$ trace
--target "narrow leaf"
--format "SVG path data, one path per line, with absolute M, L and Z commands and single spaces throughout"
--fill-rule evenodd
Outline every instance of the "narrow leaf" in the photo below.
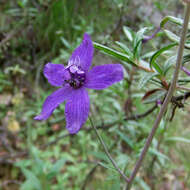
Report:
M 94 47 L 99 50 L 103 51 L 103 52 L 116 58 L 122 61 L 124 61 L 135 66 L 138 66 L 129 58 L 130 57 L 122 53 L 110 48 L 95 42 L 93 42 Z
M 30 184 L 33 184 L 33 188 L 34 186 L 36 190 L 42 190 L 42 187 L 40 182 L 37 176 L 29 170 L 24 168 L 22 170 L 24 174 L 27 179 L 28 180 L 32 183 Z
M 131 57 L 133 56 L 132 52 L 130 50 L 124 43 L 118 41 L 114 42 L 119 46 L 120 46 L 120 48 L 124 50 L 125 53 Z
M 151 69 L 153 66 L 157 71 L 158 72 L 161 74 L 162 74 L 162 70 L 158 64 L 156 63 L 156 59 L 164 52 L 168 50 L 177 45 L 177 43 L 172 43 L 174 44 L 170 44 L 162 48 L 153 54 L 153 55 L 150 60 L 150 65 Z
M 121 132 L 117 130 L 118 131 L 116 131 L 118 135 L 119 135 L 121 139 L 125 141 L 131 148 L 133 148 L 133 144 L 129 137 L 128 137 L 123 133 L 121 133 Z
M 156 88 L 158 89 L 154 89 L 146 92 L 144 96 L 142 97 L 142 101 L 143 101 L 156 92 L 162 90 L 161 88 Z
M 134 41 L 133 40 L 133 37 L 132 32 L 128 27 L 124 26 L 123 29 L 125 35 L 130 42 Z
M 182 19 L 171 16 L 167 16 L 161 21 L 160 26 L 162 29 L 168 21 L 169 21 L 173 23 L 181 26 L 183 25 L 183 20 Z M 188 28 L 190 31 L 190 24 L 189 22 Z
M 190 143 L 190 139 L 189 139 L 182 137 L 170 137 L 165 140 L 167 141 L 175 141 L 185 143 Z
M 140 89 L 144 87 L 148 81 L 152 79 L 154 76 L 159 75 L 155 73 L 146 73 L 141 79 L 138 85 L 138 89 L 139 87 Z
M 162 153 L 155 149 L 151 148 L 150 149 L 149 151 L 151 151 L 149 152 L 157 156 L 167 160 L 170 160 L 169 157 L 168 157 Z
M 114 167 L 112 167 L 109 165 L 102 162 L 99 162 L 99 165 L 103 166 L 104 168 L 112 170 L 117 171 Z
M 133 47 L 134 58 L 138 60 L 140 56 L 141 48 L 142 43 L 143 35 L 147 30 L 149 28 L 145 27 L 141 29 L 136 33 L 134 40 Z
M 163 71 L 163 75 L 165 76 L 171 67 L 172 65 L 176 63 L 177 56 L 175 55 L 170 57 L 166 60 L 166 61 L 164 65 Z
M 56 162 L 53 166 L 50 171 L 47 175 L 47 178 L 50 179 L 56 175 L 57 173 L 58 175 L 58 173 L 62 168 L 66 161 L 65 157 L 64 159 L 61 159 Z
M 168 30 L 164 30 L 164 32 L 168 38 L 172 41 L 177 43 L 178 45 L 180 41 L 180 37 L 179 37 L 175 34 L 172 32 Z M 186 43 L 185 42 L 185 47 L 188 48 L 190 48 L 190 44 Z

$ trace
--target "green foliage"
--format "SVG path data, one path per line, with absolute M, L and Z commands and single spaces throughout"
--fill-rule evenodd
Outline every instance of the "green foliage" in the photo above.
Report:
M 168 21 L 180 26 L 182 26 L 183 22 L 183 20 L 182 19 L 171 16 L 167 16 L 161 21 L 160 26 L 162 29 Z M 188 29 L 190 29 L 190 26 L 188 26 Z
M 112 49 L 103 45 L 97 43 L 93 43 L 95 48 L 96 48 L 106 53 L 107 54 L 108 54 L 120 60 L 127 62 L 127 63 L 135 65 L 135 63 L 126 55 L 122 53 Z
M 33 153 L 32 159 L 28 162 L 25 161 L 21 161 L 16 163 L 16 166 L 20 168 L 24 175 L 26 179 L 26 181 L 21 185 L 21 189 L 37 190 L 50 189 L 51 189 L 51 180 L 57 176 L 64 165 L 66 161 L 66 159 L 61 159 L 54 163 L 55 164 L 50 164 L 41 160 L 38 156 L 38 151 L 37 151 L 33 148 Z
M 133 167 L 142 149 L 160 108 L 159 104 L 151 114 L 139 119 L 138 116 L 145 113 L 159 101 L 163 101 L 171 81 L 173 71 L 175 67 L 177 47 L 179 43 L 179 35 L 177 29 L 182 27 L 182 19 L 168 15 L 160 21 L 161 31 L 145 44 L 142 39 L 152 35 L 155 24 L 151 19 L 154 12 L 161 14 L 175 7 L 173 1 L 154 1 L 151 5 L 150 1 L 140 2 L 120 0 L 109 1 L 61 0 L 17 0 L 15 1 L 2 1 L 0 16 L 0 60 L 1 64 L 0 77 L 0 137 L 7 139 L 0 148 L 0 155 L 12 155 L 6 161 L 16 167 L 18 171 L 14 172 L 14 168 L 10 167 L 4 172 L 4 163 L 0 167 L 1 183 L 11 180 L 17 180 L 19 185 L 11 186 L 12 189 L 31 190 L 80 190 L 86 182 L 85 189 L 110 190 L 124 189 L 126 184 L 119 175 L 107 157 L 88 121 L 77 135 L 73 136 L 68 135 L 65 129 L 64 104 L 60 105 L 47 121 L 37 122 L 32 119 L 41 109 L 44 100 L 53 90 L 42 75 L 43 64 L 50 61 L 65 65 L 71 53 L 80 43 L 84 32 L 89 33 L 92 37 L 96 51 L 93 62 L 94 65 L 118 62 L 124 66 L 125 72 L 124 80 L 102 91 L 91 90 L 90 94 L 91 104 L 91 116 L 111 154 L 120 168 L 129 177 Z M 190 171 L 190 165 L 188 160 L 190 153 L 188 148 L 189 142 L 189 130 L 183 122 L 181 116 L 185 122 L 189 121 L 188 117 L 180 111 L 174 109 L 174 105 L 171 105 L 162 121 L 142 167 L 134 184 L 134 189 L 161 189 L 165 181 L 170 183 L 168 175 L 178 181 L 178 177 L 173 174 L 184 164 L 182 181 L 189 186 L 188 174 Z M 190 40 L 190 34 L 188 34 L 185 46 L 186 51 L 182 63 L 187 67 L 190 60 L 189 48 Z M 190 78 L 181 72 L 178 85 L 189 85 Z M 142 12 L 150 3 L 152 11 L 150 15 L 146 14 L 142 17 Z M 174 96 L 184 95 L 184 90 L 178 90 Z M 182 100 L 181 102 L 185 107 L 188 101 Z M 16 174 L 7 176 L 4 174 L 11 172 Z M 174 120 L 170 122 L 173 113 L 175 115 Z M 27 154 L 19 156 L 25 150 Z M 132 120 L 125 119 L 132 117 Z
M 157 72 L 161 75 L 163 75 L 164 70 L 162 69 L 160 65 L 156 63 L 156 61 L 157 57 L 158 57 L 163 53 L 167 51 L 177 45 L 176 43 L 172 44 L 171 44 L 164 47 L 159 50 L 153 54 L 150 60 L 150 67 L 154 67 Z

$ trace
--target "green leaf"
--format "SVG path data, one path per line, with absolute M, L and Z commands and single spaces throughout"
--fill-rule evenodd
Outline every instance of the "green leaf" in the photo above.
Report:
M 124 50 L 125 53 L 131 57 L 133 57 L 133 55 L 129 48 L 123 43 L 118 41 L 114 42 L 119 46 L 120 46 L 120 48 Z
M 168 30 L 163 30 L 167 37 L 172 41 L 179 43 L 180 38 L 172 32 Z
M 127 137 L 124 133 L 122 133 L 118 130 L 116 130 L 116 132 L 120 137 L 120 138 L 126 142 L 132 149 L 133 147 L 133 142 L 129 139 L 131 138 Z
M 125 35 L 130 42 L 134 41 L 133 40 L 133 37 L 131 29 L 125 26 L 124 25 L 123 30 Z
M 162 69 L 159 64 L 158 64 L 155 62 L 152 63 L 152 64 L 155 69 L 158 73 L 162 75 L 163 70 Z
M 117 171 L 114 167 L 109 165 L 102 162 L 99 162 L 99 165 L 103 166 L 104 168 L 112 170 Z
M 153 55 L 150 60 L 150 66 L 151 68 L 154 67 L 158 73 L 163 74 L 162 71 L 161 66 L 160 68 L 159 64 L 156 63 L 156 59 L 164 52 L 168 50 L 177 45 L 177 43 L 172 43 L 174 44 L 170 44 L 162 48 L 153 54 Z
M 134 59 L 135 59 L 139 60 L 141 49 L 142 42 L 143 36 L 143 35 L 147 30 L 149 28 L 145 27 L 141 29 L 136 33 L 133 44 L 133 46 Z
M 22 171 L 28 181 L 30 181 L 33 186 L 36 190 L 42 190 L 42 187 L 40 182 L 37 176 L 29 170 L 25 168 L 22 168 Z
M 161 21 L 160 26 L 162 29 L 168 21 L 169 21 L 173 23 L 181 26 L 183 25 L 183 20 L 182 19 L 171 16 L 167 16 Z M 190 31 L 190 24 L 189 22 L 188 28 Z
M 35 187 L 33 186 L 33 182 L 29 180 L 27 180 L 21 184 L 20 190 L 34 190 Z
M 44 161 L 40 159 L 38 155 L 40 155 L 40 150 L 33 146 L 31 146 L 31 155 L 33 158 L 33 165 L 34 163 L 33 167 L 34 171 L 33 172 L 37 175 L 43 175 L 44 173 L 45 166 L 45 162 Z
M 156 51 L 152 51 L 150 52 L 144 54 L 144 56 L 143 54 L 141 58 L 144 59 L 146 59 L 152 57 L 155 52 Z
M 168 38 L 172 41 L 177 43 L 178 45 L 180 41 L 180 37 L 179 37 L 175 34 L 172 32 L 168 30 L 164 30 L 164 32 Z M 190 48 L 190 44 L 186 43 L 185 42 L 185 47 L 188 48 Z
M 150 154 L 151 152 L 152 154 L 167 160 L 170 160 L 169 157 L 168 157 L 162 153 L 157 150 L 153 148 L 150 148 L 149 152 L 150 150 Z
M 60 39 L 63 44 L 63 46 L 64 44 L 66 48 L 70 49 L 71 47 L 70 43 L 63 37 L 60 38 Z
M 116 176 L 113 176 L 111 180 L 112 181 L 112 185 L 110 189 L 111 190 L 119 190 L 120 188 L 120 177 Z
M 146 183 L 144 180 L 139 177 L 136 178 L 136 179 L 139 184 L 142 188 L 144 190 L 150 190 L 150 188 Z
M 116 161 L 119 167 L 120 165 L 122 167 L 123 166 L 127 166 L 125 165 L 129 162 L 129 158 L 126 154 L 122 153 L 124 154 L 120 153 L 118 157 L 117 155 Z M 128 138 L 130 142 L 132 142 L 128 137 L 126 138 Z M 134 146 L 133 144 L 133 148 L 134 150 Z
M 99 50 L 103 51 L 103 52 L 116 58 L 122 61 L 124 61 L 135 66 L 138 66 L 131 60 L 133 59 L 129 58 L 130 57 L 122 53 L 108 47 L 95 42 L 93 42 L 94 47 Z
M 190 143 L 190 139 L 189 139 L 182 137 L 170 137 L 165 140 L 167 141 L 175 141 L 185 143 Z
M 182 64 L 183 64 L 190 61 L 190 54 L 186 54 L 188 55 L 183 56 L 183 60 Z
M 171 68 L 172 65 L 176 63 L 177 56 L 175 55 L 176 56 L 172 56 L 167 59 L 164 65 L 163 70 L 163 75 L 165 76 L 170 68 Z
M 188 83 L 190 83 L 190 81 L 189 77 L 184 77 L 186 78 L 179 78 L 178 82 L 180 85 L 184 85 Z
M 23 8 L 25 7 L 28 1 L 29 0 L 20 0 L 17 2 L 20 7 Z
M 49 179 L 52 179 L 55 175 L 59 173 L 66 161 L 65 157 L 64 159 L 61 159 L 56 162 L 53 166 L 50 171 L 47 175 L 48 180 Z
M 94 152 L 92 151 L 88 153 L 94 156 L 100 160 L 104 160 L 105 162 L 109 162 L 109 160 L 106 154 L 104 153 L 106 152 Z
M 143 37 L 144 33 L 148 30 L 148 27 L 145 27 L 141 29 L 136 33 L 134 40 L 134 48 L 139 42 L 140 41 L 144 38 Z
M 139 40 L 134 49 L 134 59 L 139 60 L 140 56 L 142 43 L 142 39 L 140 40 Z
M 141 79 L 138 85 L 138 89 L 139 87 L 140 89 L 144 87 L 148 81 L 152 79 L 153 77 L 159 75 L 156 73 L 145 73 Z

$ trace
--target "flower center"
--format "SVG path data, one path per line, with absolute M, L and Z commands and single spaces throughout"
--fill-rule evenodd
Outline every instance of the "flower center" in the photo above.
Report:
M 70 84 L 69 85 L 75 89 L 81 88 L 80 87 L 84 84 L 86 77 L 85 78 L 85 73 L 79 66 L 75 65 L 70 65 L 67 67 L 67 71 L 68 70 L 70 75 L 70 79 L 64 81 Z

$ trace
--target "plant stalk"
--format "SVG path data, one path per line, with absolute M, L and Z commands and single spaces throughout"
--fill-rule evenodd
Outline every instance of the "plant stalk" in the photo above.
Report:
M 186 35 L 188 27 L 190 12 L 190 3 L 187 3 L 187 7 L 186 8 L 184 21 L 180 39 L 180 43 L 179 45 L 177 57 L 176 66 L 172 81 L 170 86 L 166 97 L 163 104 L 162 105 L 159 113 L 155 121 L 152 129 L 147 139 L 143 149 L 139 158 L 135 166 L 129 179 L 129 181 L 127 185 L 126 190 L 130 190 L 134 179 L 139 169 L 142 164 L 144 158 L 151 144 L 153 138 L 157 129 L 164 114 L 175 90 L 177 81 L 178 79 L 179 72 L 181 65 L 183 56 L 184 46 L 186 38 Z

